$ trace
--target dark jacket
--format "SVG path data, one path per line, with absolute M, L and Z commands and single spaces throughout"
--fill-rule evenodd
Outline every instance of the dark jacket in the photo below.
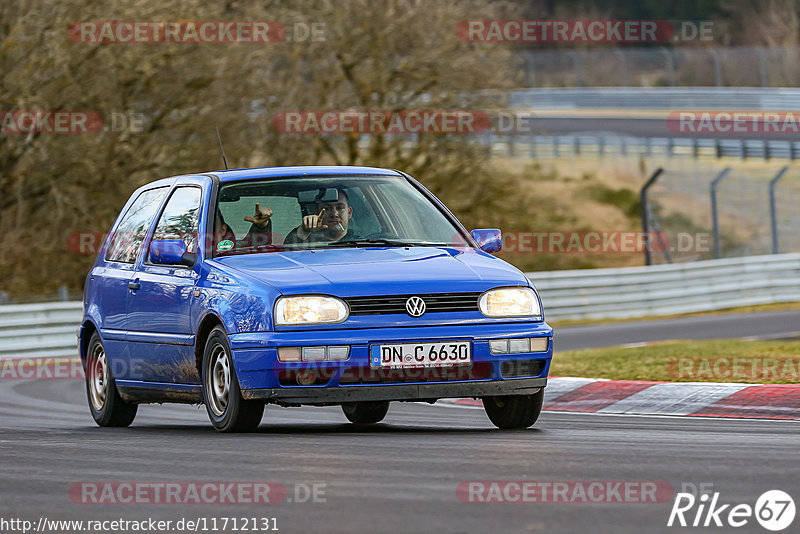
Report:
M 297 231 L 300 227 L 297 227 L 288 234 L 284 240 L 284 243 L 289 244 L 303 243 L 308 242 L 308 240 L 304 241 L 299 239 L 297 236 Z M 344 241 L 360 239 L 360 237 L 353 232 L 351 228 L 348 228 L 348 230 L 344 236 L 338 241 Z

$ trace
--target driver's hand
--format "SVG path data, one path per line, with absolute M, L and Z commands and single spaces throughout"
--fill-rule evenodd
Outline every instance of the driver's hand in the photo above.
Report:
M 302 224 L 297 233 L 298 237 L 304 240 L 312 233 L 329 228 L 323 222 L 322 218 L 326 208 L 322 208 L 318 214 L 310 215 L 303 217 Z
M 260 207 L 258 202 L 255 205 L 255 212 L 254 216 L 250 217 L 245 217 L 244 221 L 250 222 L 263 229 L 269 224 L 270 219 L 274 212 L 271 208 L 267 207 Z

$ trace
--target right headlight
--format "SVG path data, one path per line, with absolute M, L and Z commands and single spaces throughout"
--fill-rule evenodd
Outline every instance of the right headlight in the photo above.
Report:
M 510 287 L 490 290 L 481 295 L 479 302 L 479 309 L 481 313 L 489 317 L 515 317 L 538 316 L 542 315 L 538 299 L 534 290 L 528 287 Z
M 275 304 L 275 315 L 274 320 L 275 324 L 283 326 L 292 325 L 327 324 L 340 323 L 347 319 L 349 311 L 345 303 L 338 298 L 320 295 L 308 295 L 304 296 L 283 296 L 278 298 Z

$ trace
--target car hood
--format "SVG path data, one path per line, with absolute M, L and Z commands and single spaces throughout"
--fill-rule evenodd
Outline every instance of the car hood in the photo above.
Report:
M 466 249 L 423 247 L 388 247 L 384 248 L 321 249 L 227 256 L 212 260 L 221 266 L 243 272 L 274 287 L 284 294 L 319 293 L 333 294 L 341 297 L 389 294 L 456 292 L 477 292 L 503 285 L 529 285 L 528 281 L 520 271 L 500 259 L 474 249 Z

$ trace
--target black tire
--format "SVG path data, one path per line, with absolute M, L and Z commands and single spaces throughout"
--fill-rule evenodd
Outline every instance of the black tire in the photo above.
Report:
M 535 394 L 529 395 L 483 397 L 483 402 L 486 413 L 493 424 L 500 429 L 524 429 L 533 425 L 540 415 L 544 396 L 544 388 Z
M 87 353 L 85 379 L 88 402 L 93 419 L 101 427 L 127 427 L 134 421 L 139 405 L 126 402 L 120 397 L 107 359 L 102 341 L 99 335 L 96 331 L 90 339 Z
M 373 424 L 382 421 L 385 417 L 388 411 L 390 402 L 386 401 L 373 401 L 369 402 L 355 402 L 342 405 L 342 410 L 349 421 L 355 424 Z
M 217 430 L 223 432 L 249 432 L 257 429 L 263 416 L 264 402 L 243 399 L 234 367 L 226 332 L 222 327 L 218 326 L 210 332 L 204 351 L 202 367 L 203 398 L 211 424 Z

